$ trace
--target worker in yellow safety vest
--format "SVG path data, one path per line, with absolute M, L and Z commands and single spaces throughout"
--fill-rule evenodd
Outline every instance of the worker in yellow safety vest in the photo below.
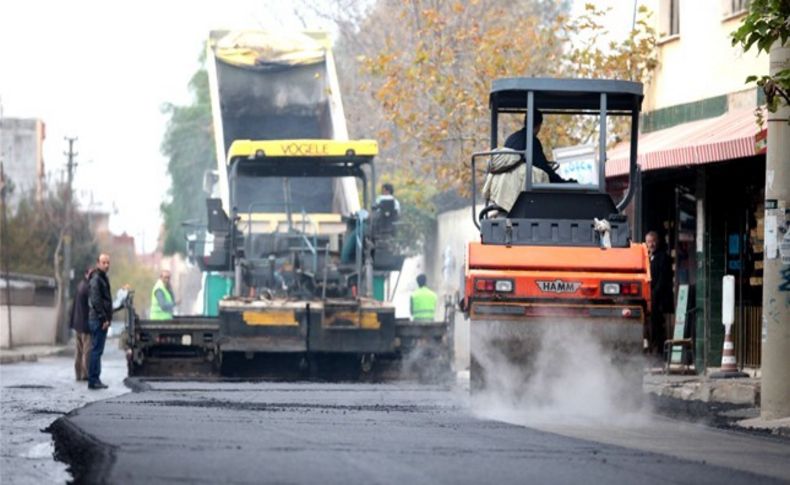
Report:
M 152 320 L 165 320 L 173 318 L 173 310 L 175 306 L 175 302 L 172 289 L 170 285 L 170 280 L 171 276 L 169 271 L 163 270 L 160 275 L 153 288 L 151 293 L 149 318 Z
M 411 295 L 411 313 L 413 321 L 420 322 L 429 322 L 434 320 L 435 311 L 437 300 L 437 295 L 426 286 L 427 279 L 424 274 L 420 274 L 417 278 L 418 288 Z

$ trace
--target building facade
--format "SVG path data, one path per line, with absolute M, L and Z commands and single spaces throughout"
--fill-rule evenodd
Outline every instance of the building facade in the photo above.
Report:
M 765 182 L 765 130 L 756 113 L 763 100 L 761 92 L 745 84 L 746 76 L 768 74 L 768 57 L 753 50 L 744 54 L 740 46 L 732 46 L 730 35 L 739 25 L 748 7 L 748 1 L 728 0 L 659 0 L 645 3 L 653 9 L 659 40 L 659 65 L 647 87 L 640 128 L 639 153 L 641 196 L 631 207 L 637 241 L 649 230 L 656 230 L 674 259 L 675 296 L 681 285 L 688 285 L 690 295 L 686 315 L 686 336 L 694 339 L 695 362 L 698 372 L 720 365 L 724 333 L 721 321 L 722 301 L 722 276 L 732 274 L 736 281 L 736 320 L 733 328 L 738 364 L 755 368 L 760 366 L 764 192 Z M 625 183 L 627 144 L 610 151 L 607 166 L 607 180 L 611 192 L 620 193 Z
M 37 200 L 42 200 L 45 188 L 45 170 L 43 156 L 43 144 L 45 137 L 45 126 L 42 120 L 34 119 L 0 118 L 0 160 L 2 160 L 6 183 L 10 183 L 13 189 L 8 196 L 9 207 L 14 208 L 26 194 L 34 192 Z

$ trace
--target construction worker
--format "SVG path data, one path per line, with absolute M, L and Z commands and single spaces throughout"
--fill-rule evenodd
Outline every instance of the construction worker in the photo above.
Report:
M 426 286 L 427 280 L 425 274 L 419 274 L 417 278 L 418 289 L 413 292 L 411 296 L 410 304 L 412 320 L 416 322 L 429 322 L 434 321 L 435 310 L 437 301 L 437 295 Z
M 173 318 L 173 310 L 175 306 L 175 302 L 170 284 L 171 273 L 167 270 L 162 270 L 159 277 L 152 290 L 149 317 L 152 320 L 167 320 Z
M 486 206 L 492 206 L 492 210 L 487 217 L 495 217 L 506 216 L 511 210 L 520 194 L 524 190 L 526 177 L 526 166 L 521 155 L 507 149 L 499 149 L 490 159 L 482 191 L 482 196 L 486 202 Z M 533 165 L 532 172 L 532 183 L 550 183 L 549 175 L 544 171 Z
M 391 200 L 393 214 L 387 217 L 397 219 L 400 214 L 400 205 L 398 199 L 394 195 L 394 186 L 390 183 L 384 183 L 381 187 L 381 193 L 377 196 L 375 206 L 379 211 L 383 206 L 382 202 L 386 203 Z
M 536 111 L 533 120 L 533 158 L 532 163 L 534 168 L 540 169 L 548 174 L 550 183 L 577 183 L 576 179 L 565 179 L 555 172 L 555 162 L 549 162 L 546 158 L 544 153 L 542 144 L 538 138 L 538 134 L 542 126 L 543 116 L 540 111 Z M 526 135 L 527 116 L 525 115 L 524 122 L 524 126 L 519 130 L 511 134 L 506 140 L 504 146 L 513 150 L 522 151 L 526 150 L 527 142 Z

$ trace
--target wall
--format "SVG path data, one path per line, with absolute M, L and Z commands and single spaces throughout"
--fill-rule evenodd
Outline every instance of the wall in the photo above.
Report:
M 479 241 L 479 231 L 473 223 L 471 205 L 460 209 L 452 210 L 439 214 L 437 218 L 436 236 L 430 252 L 431 257 L 426 256 L 425 264 L 430 286 L 436 290 L 440 303 L 437 307 L 437 313 L 440 318 L 445 296 L 450 295 L 461 294 L 464 274 L 466 247 L 469 241 Z M 456 369 L 460 370 L 467 369 L 469 365 L 469 323 L 460 312 L 457 312 L 454 324 L 455 361 Z M 477 212 L 483 207 L 479 206 Z M 432 286 L 430 282 L 435 282 Z
M 732 46 L 729 34 L 738 27 L 744 14 L 726 17 L 725 6 L 730 2 L 721 0 L 679 0 L 679 35 L 659 40 L 659 65 L 654 74 L 653 82 L 647 87 L 643 112 L 740 91 L 748 87 L 744 82 L 747 76 L 754 74 L 768 74 L 768 56 L 764 54 L 757 56 L 755 47 L 745 54 L 740 46 Z M 661 17 L 668 15 L 666 6 L 669 2 L 654 0 L 642 2 L 653 11 L 656 30 L 661 33 Z
M 25 345 L 54 345 L 56 340 L 56 308 L 52 307 L 11 305 L 12 337 L 14 347 Z M 0 347 L 7 348 L 9 344 L 8 319 L 8 307 L 0 304 Z
M 201 315 L 203 311 L 203 296 L 202 292 L 203 278 L 203 274 L 197 266 L 190 265 L 180 254 L 162 257 L 156 268 L 155 277 L 158 278 L 161 271 L 166 270 L 170 271 L 171 275 L 171 284 L 176 302 L 176 314 L 181 315 Z M 153 288 L 148 288 L 144 290 L 149 294 Z M 142 310 L 147 314 L 147 309 Z

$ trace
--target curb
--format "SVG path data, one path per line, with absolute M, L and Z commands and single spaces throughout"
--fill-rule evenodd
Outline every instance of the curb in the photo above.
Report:
M 730 380 L 714 382 L 705 380 L 693 380 L 677 382 L 649 383 L 644 386 L 647 393 L 658 397 L 669 398 L 686 401 L 698 401 L 706 403 L 733 404 L 731 405 L 759 407 L 761 398 L 761 388 L 760 383 L 753 380 L 745 380 L 734 379 Z
M 72 346 L 64 346 L 60 347 L 54 347 L 43 350 L 39 350 L 26 352 L 8 351 L 4 354 L 0 354 L 0 365 L 11 364 L 22 362 L 35 362 L 42 358 L 56 356 L 70 356 L 74 355 L 74 350 Z
M 739 427 L 750 431 L 769 432 L 771 435 L 783 438 L 790 438 L 790 418 L 786 418 L 773 420 L 758 417 L 741 420 L 735 423 Z
M 690 395 L 677 390 L 666 392 L 662 389 L 645 391 L 655 413 L 679 420 L 701 423 L 717 428 L 771 437 L 786 442 L 790 442 L 790 417 L 778 420 L 768 420 L 760 417 L 759 402 L 738 402 L 716 399 L 716 393 Z M 759 401 L 759 388 L 753 392 Z
M 38 360 L 38 356 L 35 354 L 17 354 L 15 355 L 0 355 L 0 365 L 12 364 L 20 362 L 34 362 Z

